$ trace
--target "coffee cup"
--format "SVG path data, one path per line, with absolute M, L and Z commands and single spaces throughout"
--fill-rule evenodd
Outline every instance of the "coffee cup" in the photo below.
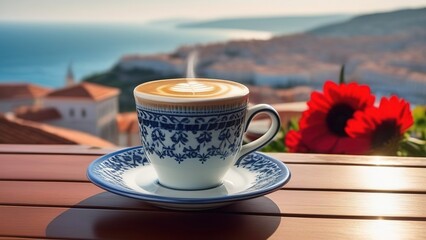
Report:
M 271 141 L 280 129 L 280 121 L 278 113 L 270 105 L 261 104 L 248 107 L 248 101 L 249 89 L 245 86 L 235 82 L 225 80 L 198 78 L 181 78 L 152 81 L 138 85 L 134 90 L 141 140 L 144 151 L 158 176 L 159 184 L 169 188 L 185 190 L 195 190 L 212 188 L 221 185 L 225 174 L 240 158 L 264 146 Z M 250 122 L 257 113 L 266 113 L 271 120 L 271 126 L 265 134 L 256 140 L 243 145 L 243 136 Z

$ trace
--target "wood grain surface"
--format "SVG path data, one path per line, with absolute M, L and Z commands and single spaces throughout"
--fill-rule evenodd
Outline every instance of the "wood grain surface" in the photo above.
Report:
M 281 189 L 265 196 L 238 202 L 222 208 L 198 212 L 182 212 L 161 209 L 138 200 L 124 197 L 104 191 L 88 181 L 86 175 L 87 166 L 95 159 L 111 150 L 92 149 L 82 146 L 45 146 L 35 151 L 32 145 L 24 149 L 21 145 L 0 146 L 0 239 L 216 239 L 426 239 L 426 158 L 410 158 L 299 154 L 281 154 L 275 153 L 270 155 L 285 162 L 292 172 L 292 180 Z

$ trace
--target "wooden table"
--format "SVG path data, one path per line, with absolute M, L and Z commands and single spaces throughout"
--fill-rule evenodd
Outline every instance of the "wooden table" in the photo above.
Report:
M 292 179 L 283 189 L 259 198 L 239 202 L 224 208 L 200 212 L 182 212 L 159 209 L 138 200 L 122 197 L 105 191 L 90 183 L 86 177 L 86 168 L 94 159 L 111 150 L 95 149 L 79 146 L 0 145 L 0 239 L 18 238 L 89 239 L 287 239 L 426 239 L 426 158 L 406 158 L 324 155 L 290 154 L 277 153 L 271 155 L 285 162 L 292 171 Z

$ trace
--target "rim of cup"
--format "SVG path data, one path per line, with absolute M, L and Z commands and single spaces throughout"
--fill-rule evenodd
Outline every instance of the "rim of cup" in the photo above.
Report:
M 229 101 L 233 102 L 240 99 L 244 101 L 247 101 L 249 93 L 249 89 L 243 84 L 232 81 L 220 79 L 206 78 L 174 78 L 170 79 L 166 79 L 151 81 L 140 84 L 134 88 L 133 92 L 136 99 L 136 103 L 141 104 L 141 102 L 148 103 L 160 103 L 193 104 L 203 104 L 207 102 L 216 103 L 225 103 Z M 194 94 L 193 95 L 189 94 L 176 96 L 170 96 L 162 95 L 159 93 L 152 93 L 142 92 L 139 88 L 153 84 L 157 84 L 167 82 L 172 81 L 179 82 L 183 84 L 187 83 L 188 85 L 201 83 L 203 82 L 212 81 L 226 84 L 231 86 L 235 86 L 236 91 L 231 95 L 220 95 L 205 96 L 205 97 Z

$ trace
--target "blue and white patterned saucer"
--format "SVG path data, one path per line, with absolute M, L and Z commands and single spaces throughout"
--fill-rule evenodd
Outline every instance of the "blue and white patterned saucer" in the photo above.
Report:
M 258 152 L 251 153 L 238 161 L 226 174 L 222 185 L 211 189 L 186 191 L 167 188 L 158 183 L 157 176 L 153 168 L 150 163 L 146 158 L 142 147 L 133 147 L 120 150 L 106 155 L 99 158 L 90 164 L 87 171 L 88 178 L 96 185 L 110 192 L 129 197 L 143 200 L 160 207 L 181 210 L 200 210 L 218 207 L 229 204 L 236 201 L 248 199 L 261 196 L 279 189 L 290 180 L 291 175 L 289 170 L 285 164 L 280 161 Z

